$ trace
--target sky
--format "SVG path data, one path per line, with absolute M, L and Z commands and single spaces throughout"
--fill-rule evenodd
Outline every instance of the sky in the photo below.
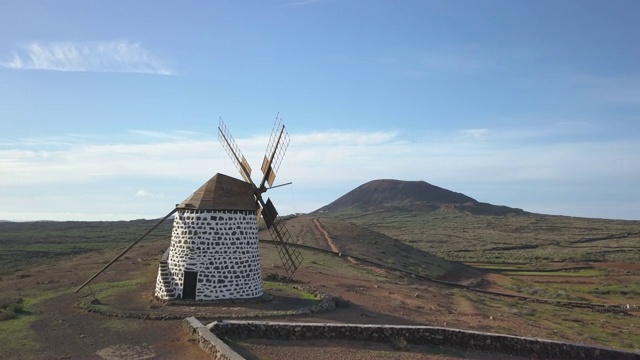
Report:
M 361 184 L 377 179 L 421 180 L 490 203 L 538 213 L 586 217 L 640 220 L 640 26 L 638 1 L 461 0 L 457 1 L 314 0 L 248 1 L 170 1 L 0 0 L 0 220 L 122 220 L 163 217 L 217 172 L 241 178 L 218 140 L 217 127 L 221 117 L 252 167 L 255 182 L 261 179 L 260 167 L 275 118 L 279 113 L 291 140 L 275 182 L 292 184 L 266 192 L 281 214 L 310 212 L 326 205 Z

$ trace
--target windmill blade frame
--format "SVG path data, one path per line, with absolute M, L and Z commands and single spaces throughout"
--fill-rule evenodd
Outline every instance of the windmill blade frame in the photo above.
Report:
M 303 256 L 297 248 L 290 246 L 293 242 L 289 232 L 270 199 L 265 202 L 261 195 L 268 190 L 265 184 L 272 186 L 289 144 L 290 139 L 281 118 L 278 112 L 273 128 L 261 168 L 264 175 L 258 187 L 250 178 L 250 168 L 221 117 L 218 129 L 220 143 L 225 149 L 245 180 L 253 186 L 256 202 L 258 219 L 261 215 L 273 239 L 277 241 L 276 246 L 280 258 L 289 278 L 291 278 L 303 260 Z
M 279 114 L 278 113 L 272 131 L 263 160 L 261 168 L 263 175 L 260 185 L 261 190 L 264 187 L 267 182 L 271 188 L 272 186 L 287 149 L 290 141 L 288 134 Z
M 304 258 L 297 248 L 289 246 L 293 244 L 292 237 L 281 217 L 277 217 L 272 227 L 268 228 L 272 237 L 280 240 L 276 244 L 276 249 L 286 272 L 291 279 L 297 270 Z
M 234 164 L 246 182 L 251 183 L 255 189 L 255 185 L 251 179 L 252 170 L 246 159 L 240 150 L 221 117 L 220 116 L 218 130 L 218 138 L 223 147 L 231 158 L 234 160 Z

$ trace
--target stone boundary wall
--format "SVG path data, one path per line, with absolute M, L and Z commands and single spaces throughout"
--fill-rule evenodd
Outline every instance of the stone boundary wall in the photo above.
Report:
M 216 336 L 206 327 L 194 317 L 190 317 L 185 319 L 182 325 L 185 328 L 192 338 L 196 340 L 199 346 L 216 360 L 243 360 L 244 358 L 231 349 L 231 348 Z
M 276 322 L 244 321 L 228 321 L 214 322 L 206 326 L 212 334 L 225 338 L 255 338 L 285 340 L 312 340 L 333 339 L 384 342 L 395 342 L 399 341 L 419 345 L 437 345 L 471 350 L 486 351 L 527 357 L 549 359 L 601 359 L 640 360 L 640 353 L 636 353 L 601 347 L 539 339 L 489 333 L 425 326 L 371 325 L 347 324 L 331 324 Z

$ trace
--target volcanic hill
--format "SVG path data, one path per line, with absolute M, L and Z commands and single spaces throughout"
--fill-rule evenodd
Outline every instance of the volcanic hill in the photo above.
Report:
M 350 211 L 365 212 L 373 212 L 389 210 L 406 211 L 418 211 L 429 212 L 443 209 L 466 213 L 482 215 L 496 215 L 521 214 L 525 212 L 520 209 L 483 203 L 461 193 L 454 192 L 428 183 L 424 181 L 406 181 L 387 179 L 373 180 L 358 187 L 329 204 L 312 213 L 330 213 Z

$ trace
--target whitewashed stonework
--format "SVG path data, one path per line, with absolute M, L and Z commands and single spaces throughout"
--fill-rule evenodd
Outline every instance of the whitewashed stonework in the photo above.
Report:
M 180 205 L 174 220 L 170 247 L 160 263 L 155 292 L 156 297 L 169 300 L 174 299 L 210 300 L 255 298 L 263 295 L 257 219 L 255 210 L 226 210 L 181 208 L 185 203 Z M 232 191 L 226 186 L 227 192 L 223 196 L 232 196 Z M 252 197 L 249 203 L 254 203 Z

